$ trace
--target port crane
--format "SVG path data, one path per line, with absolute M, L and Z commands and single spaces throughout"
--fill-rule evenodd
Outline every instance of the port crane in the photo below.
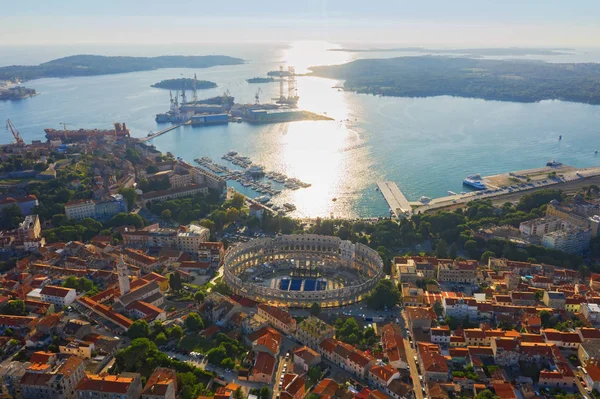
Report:
M 10 130 L 12 134 L 15 139 L 17 145 L 24 145 L 25 143 L 17 129 L 14 126 L 10 120 L 11 119 L 7 119 L 6 130 Z
M 259 98 L 260 93 L 263 93 L 262 89 L 259 87 L 255 95 L 255 104 L 258 105 L 260 103 Z

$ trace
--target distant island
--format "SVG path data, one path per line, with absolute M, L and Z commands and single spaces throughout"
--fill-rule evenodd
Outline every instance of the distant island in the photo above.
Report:
M 252 84 L 257 83 L 270 83 L 275 81 L 276 80 L 272 77 L 265 77 L 267 78 L 259 77 L 253 77 L 255 78 L 246 79 L 247 82 Z
M 0 80 L 13 80 L 18 79 L 22 81 L 41 78 L 54 77 L 61 77 L 90 76 L 131 72 L 153 70 L 163 68 L 206 68 L 214 66 L 243 64 L 244 60 L 232 57 L 220 55 L 196 56 L 170 56 L 148 57 L 105 56 L 95 55 L 73 55 L 43 63 L 36 66 L 25 66 L 19 65 L 0 67 Z
M 188 90 L 194 87 L 194 78 L 178 78 L 176 79 L 171 79 L 163 80 L 150 86 L 152 87 L 166 89 L 176 90 L 180 90 L 184 89 Z M 214 82 L 203 80 L 196 80 L 196 89 L 205 89 L 216 88 L 217 84 Z
M 525 61 L 507 61 L 437 56 L 420 56 L 385 59 L 363 59 L 340 65 L 311 67 L 312 75 L 336 79 L 345 80 L 344 89 L 361 93 L 367 93 L 388 96 L 413 97 L 425 97 L 446 95 L 491 100 L 523 102 L 535 102 L 552 99 L 600 105 L 600 85 L 597 80 L 600 75 L 600 64 L 592 63 L 573 63 L 567 64 Z
M 360 49 L 347 48 L 335 49 L 330 49 L 327 51 L 352 52 L 415 52 L 435 54 L 451 54 L 468 55 L 477 57 L 486 56 L 517 56 L 540 55 L 562 55 L 567 54 L 566 51 L 573 51 L 572 49 L 564 48 L 553 48 L 549 49 L 537 48 L 485 48 L 463 49 L 431 49 L 419 47 L 404 47 L 402 48 L 382 48 Z

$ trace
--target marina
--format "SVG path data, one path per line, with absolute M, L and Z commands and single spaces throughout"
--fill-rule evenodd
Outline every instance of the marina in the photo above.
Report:
M 269 204 L 271 197 L 280 194 L 284 189 L 295 190 L 302 188 L 307 188 L 312 185 L 295 178 L 286 176 L 282 173 L 265 171 L 264 167 L 260 165 L 254 164 L 250 158 L 239 154 L 235 151 L 230 151 L 222 156 L 223 159 L 244 169 L 233 169 L 225 165 L 214 162 L 211 158 L 207 157 L 196 158 L 194 161 L 203 167 L 213 172 L 218 174 L 225 179 L 239 182 L 244 187 L 248 187 L 255 191 L 264 195 L 254 199 L 262 204 Z M 282 208 L 286 211 L 292 211 L 297 208 L 291 204 L 284 204 Z M 278 206 L 272 206 L 275 211 L 279 210 Z M 283 186 L 283 188 L 277 187 L 276 184 Z

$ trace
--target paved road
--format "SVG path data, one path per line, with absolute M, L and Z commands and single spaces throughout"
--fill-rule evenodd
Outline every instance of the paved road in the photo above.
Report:
M 575 379 L 577 387 L 577 388 L 584 399 L 590 399 L 591 395 L 589 392 L 587 392 L 584 386 L 581 381 L 577 378 Z M 582 372 L 578 370 L 574 370 L 576 375 L 576 377 L 582 376 L 583 374 Z
M 410 373 L 414 389 L 415 399 L 424 399 L 424 397 L 421 386 L 422 386 L 419 377 L 419 372 L 414 357 L 416 353 L 412 348 L 409 341 L 406 336 L 405 332 L 405 328 L 407 328 L 408 324 L 405 311 L 402 309 L 399 320 L 400 321 L 399 325 L 401 326 L 403 332 L 404 338 L 404 343 L 407 359 L 410 369 Z

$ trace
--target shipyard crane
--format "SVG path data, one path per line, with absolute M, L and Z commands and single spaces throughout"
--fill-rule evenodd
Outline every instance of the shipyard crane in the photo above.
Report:
M 259 94 L 264 92 L 262 90 L 262 89 L 259 87 L 255 95 L 255 104 L 259 105 L 258 104 L 260 103 L 259 98 Z
M 197 84 L 197 80 L 196 73 L 194 74 L 193 87 L 193 102 L 195 105 L 198 101 L 197 88 L 196 89 Z
M 10 120 L 11 119 L 7 119 L 6 130 L 10 130 L 12 134 L 15 139 L 17 145 L 24 145 L 25 143 L 17 129 L 14 126 Z

